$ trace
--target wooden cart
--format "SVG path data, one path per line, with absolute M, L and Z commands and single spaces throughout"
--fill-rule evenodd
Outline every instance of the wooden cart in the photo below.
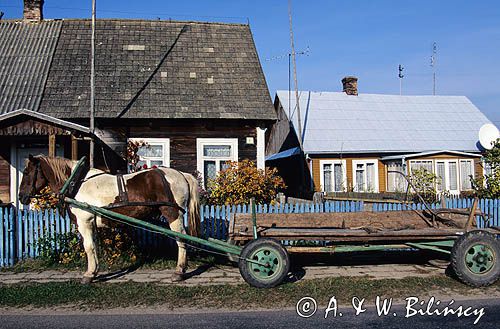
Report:
M 460 280 L 472 286 L 483 286 L 491 284 L 500 276 L 500 243 L 497 239 L 499 228 L 475 229 L 475 216 L 485 216 L 476 210 L 477 200 L 469 211 L 454 209 L 440 209 L 412 210 L 374 213 L 370 212 L 314 214 L 256 214 L 254 203 L 252 207 L 252 215 L 234 214 L 231 220 L 229 233 L 230 241 L 224 241 L 213 239 L 203 239 L 173 231 L 168 228 L 117 213 L 107 209 L 80 202 L 68 196 L 78 188 L 79 181 L 78 177 L 82 177 L 84 158 L 78 163 L 60 192 L 61 201 L 72 207 L 76 207 L 111 220 L 162 234 L 177 239 L 183 240 L 186 244 L 225 253 L 237 259 L 241 276 L 252 286 L 263 288 L 273 287 L 281 283 L 288 274 L 290 267 L 289 251 L 310 252 L 328 252 L 387 249 L 391 247 L 404 246 L 421 249 L 428 249 L 451 254 L 452 265 Z M 329 242 L 325 247 L 289 247 L 288 251 L 279 240 L 320 240 Z
M 414 210 L 407 206 L 407 210 L 397 211 L 374 212 L 366 211 L 346 213 L 272 214 L 256 214 L 254 209 L 252 214 L 233 214 L 229 224 L 229 239 L 236 244 L 245 245 L 259 237 L 278 241 L 290 241 L 286 252 L 307 253 L 326 253 L 382 250 L 408 248 L 434 251 L 450 255 L 452 267 L 460 280 L 471 286 L 484 286 L 492 284 L 500 277 L 500 244 L 498 237 L 500 230 L 497 226 L 477 229 L 476 217 L 482 217 L 484 222 L 488 224 L 490 220 L 477 208 L 478 200 L 476 199 L 471 209 L 432 209 L 426 202 L 424 210 Z M 315 244 L 309 241 L 320 242 Z

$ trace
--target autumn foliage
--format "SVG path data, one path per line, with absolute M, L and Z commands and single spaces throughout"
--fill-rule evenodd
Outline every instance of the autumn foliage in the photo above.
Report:
M 266 168 L 265 170 L 256 168 L 255 162 L 248 160 L 244 160 L 240 162 L 230 162 L 228 168 L 219 172 L 216 178 L 212 181 L 208 183 L 210 194 L 209 198 L 211 204 L 224 204 L 228 205 L 239 204 L 248 204 L 251 198 L 255 198 L 256 204 L 269 203 L 275 198 L 278 191 L 285 188 L 286 186 L 282 178 L 277 175 L 277 169 Z

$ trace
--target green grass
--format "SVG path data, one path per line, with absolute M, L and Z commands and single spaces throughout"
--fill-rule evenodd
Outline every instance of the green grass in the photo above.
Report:
M 217 286 L 197 286 L 189 287 L 163 285 L 152 283 L 99 283 L 85 286 L 76 282 L 48 283 L 23 283 L 11 285 L 0 285 L 0 307 L 52 307 L 68 305 L 83 309 L 96 309 L 137 306 L 161 305 L 165 307 L 176 308 L 183 307 L 240 309 L 293 307 L 298 300 L 305 296 L 314 297 L 320 303 L 326 304 L 331 296 L 336 296 L 341 303 L 348 303 L 353 296 L 370 299 L 378 295 L 397 298 L 413 295 L 423 296 L 427 293 L 438 294 L 454 294 L 473 295 L 479 292 L 495 294 L 500 293 L 500 284 L 481 289 L 472 289 L 448 277 L 417 278 L 373 280 L 366 278 L 347 278 L 343 277 L 300 281 L 296 283 L 288 283 L 273 289 L 256 289 L 245 284 L 236 286 L 223 285 Z

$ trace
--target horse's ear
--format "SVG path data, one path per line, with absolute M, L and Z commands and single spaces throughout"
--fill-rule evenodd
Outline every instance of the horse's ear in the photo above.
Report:
M 29 154 L 28 158 L 30 162 L 36 163 L 35 164 L 39 162 L 40 160 L 39 158 L 34 156 L 31 154 Z

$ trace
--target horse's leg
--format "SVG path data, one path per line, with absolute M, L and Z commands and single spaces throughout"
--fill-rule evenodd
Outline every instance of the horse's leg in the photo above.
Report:
M 87 270 L 84 274 L 82 281 L 82 283 L 87 284 L 91 283 L 93 278 L 95 277 L 98 271 L 98 259 L 96 250 L 96 246 L 94 238 L 94 229 L 93 218 L 86 217 L 80 217 L 77 219 L 78 229 L 81 235 L 82 235 L 84 248 L 87 256 L 87 264 L 88 262 Z
M 178 240 L 177 242 L 178 248 L 178 259 L 177 263 L 176 270 L 172 277 L 172 281 L 182 281 L 187 268 L 187 257 L 185 245 L 184 243 Z M 163 216 L 169 220 L 170 229 L 176 232 L 186 234 L 186 231 L 183 223 L 184 221 L 184 217 L 182 213 L 178 211 L 178 216 L 175 220 L 171 221 L 170 218 L 172 218 L 172 209 L 165 210 L 161 209 Z M 170 217 L 168 216 L 170 213 Z

